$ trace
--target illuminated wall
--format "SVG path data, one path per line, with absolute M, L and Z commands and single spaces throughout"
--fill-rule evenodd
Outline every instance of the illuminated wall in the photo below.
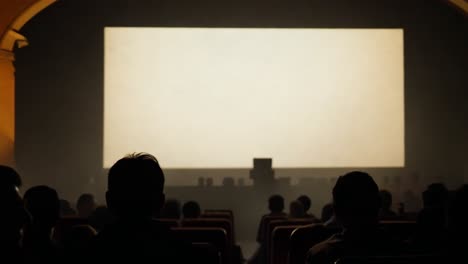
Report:
M 15 131 L 14 132 L 15 124 L 15 96 L 14 98 L 15 90 L 15 85 L 14 68 L 13 64 L 14 56 L 11 52 L 0 50 L 0 164 L 14 165 L 14 153 Z

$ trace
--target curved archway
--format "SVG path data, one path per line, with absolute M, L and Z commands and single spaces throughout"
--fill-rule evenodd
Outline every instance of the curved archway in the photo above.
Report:
M 57 1 L 55 0 L 25 0 L 19 1 L 1 0 L 0 5 L 2 8 L 0 12 L 0 78 L 1 82 L 0 87 L 0 164 L 14 165 L 15 125 L 15 69 L 13 64 L 14 60 L 14 46 L 23 47 L 27 45 L 27 39 L 19 33 L 19 30 L 32 18 L 47 7 Z

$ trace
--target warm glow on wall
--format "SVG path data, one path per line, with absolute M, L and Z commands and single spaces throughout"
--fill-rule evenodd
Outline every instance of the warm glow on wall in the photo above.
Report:
M 14 102 L 15 98 L 14 95 L 15 81 L 14 76 L 14 68 L 12 63 L 13 59 L 13 55 L 12 53 L 0 50 L 0 164 L 4 164 L 13 165 L 14 161 L 15 116 Z

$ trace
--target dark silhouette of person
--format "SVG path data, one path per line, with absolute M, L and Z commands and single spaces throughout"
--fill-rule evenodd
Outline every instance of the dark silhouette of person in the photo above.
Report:
M 99 206 L 91 213 L 92 214 L 88 217 L 89 223 L 95 230 L 99 232 L 100 231 L 106 226 L 111 225 L 115 220 L 115 218 L 106 206 Z
M 72 216 L 76 216 L 77 214 L 75 210 L 71 207 L 70 202 L 64 199 L 60 199 L 59 201 L 60 205 L 60 216 L 63 217 Z
M 389 191 L 385 190 L 380 190 L 380 194 L 382 205 L 379 215 L 379 219 L 382 220 L 394 220 L 398 219 L 398 215 L 391 209 L 392 205 L 392 195 Z
M 182 208 L 183 216 L 185 218 L 199 218 L 201 214 L 201 209 L 199 204 L 195 201 L 189 201 L 185 203 Z
M 355 171 L 339 177 L 333 190 L 333 203 L 336 218 L 343 228 L 343 232 L 335 235 L 324 241 L 312 247 L 309 251 L 307 257 L 307 263 L 333 263 L 342 257 L 355 256 L 390 256 L 396 254 L 401 248 L 393 239 L 378 228 L 378 218 L 381 202 L 379 192 L 379 188 L 370 175 L 366 173 Z
M 264 233 L 267 225 L 266 220 L 268 217 L 272 217 L 285 218 L 287 217 L 286 213 L 283 212 L 284 208 L 284 198 L 280 195 L 273 195 L 269 198 L 268 203 L 268 208 L 270 211 L 270 213 L 263 215 L 260 222 L 259 227 L 257 234 L 257 242 L 262 243 L 264 239 L 265 235 Z
M 161 218 L 174 219 L 179 220 L 181 217 L 181 205 L 179 201 L 175 199 L 168 199 L 164 204 L 160 214 Z
M 468 235 L 468 185 L 464 184 L 461 188 L 457 189 L 451 202 L 449 207 L 448 230 L 448 237 L 447 250 L 448 256 L 452 257 L 454 261 L 459 261 L 454 263 L 468 263 L 468 254 L 466 253 L 468 250 L 468 245 L 467 241 Z
M 24 202 L 26 210 L 31 214 L 32 221 L 24 227 L 23 247 L 25 256 L 28 262 L 30 261 L 34 263 L 58 263 L 60 256 L 60 251 L 57 245 L 52 239 L 52 231 L 60 216 L 60 207 L 58 194 L 55 190 L 47 186 L 38 186 L 28 189 L 24 195 Z
M 1 212 L 0 223 L 0 263 L 23 263 L 23 253 L 20 245 L 22 228 L 26 223 L 30 221 L 28 213 L 25 211 L 22 197 L 19 193 L 19 188 L 22 183 L 21 178 L 17 172 L 13 168 L 1 165 L 0 166 L 0 208 Z
M 311 207 L 312 203 L 310 198 L 306 195 L 302 195 L 297 198 L 297 200 L 301 202 L 304 208 L 305 217 L 308 218 L 318 219 L 313 215 L 314 214 L 309 213 L 309 211 Z
M 284 198 L 280 195 L 276 194 L 269 197 L 268 202 L 268 208 L 270 212 L 262 216 L 257 233 L 257 242 L 260 244 L 258 248 L 251 258 L 249 259 L 248 263 L 266 263 L 266 252 L 265 243 L 266 235 L 268 224 L 271 220 L 276 219 L 283 219 L 287 218 L 287 213 L 283 212 L 284 208 Z
M 8 166 L 2 165 L 0 165 L 0 184 L 5 185 L 3 186 L 8 186 L 12 185 L 16 187 L 16 188 L 20 188 L 22 185 L 22 181 L 20 176 L 15 169 L 12 168 Z
M 305 212 L 303 204 L 299 201 L 297 200 L 290 202 L 289 213 L 289 218 L 305 218 Z
M 88 193 L 80 195 L 80 196 L 77 201 L 76 208 L 77 208 L 78 216 L 82 218 L 88 218 L 90 214 L 94 211 L 96 207 L 96 203 L 93 195 Z
M 321 213 L 321 221 L 325 227 L 334 227 L 338 226 L 334 212 L 333 204 L 331 203 L 329 203 L 323 206 Z
M 165 200 L 165 196 L 163 192 L 165 179 L 164 174 L 156 158 L 150 154 L 140 153 L 126 156 L 115 163 L 108 172 L 108 188 L 106 194 L 107 207 L 115 217 L 115 222 L 105 227 L 95 238 L 92 244 L 92 253 L 97 263 L 148 263 L 148 261 L 156 263 L 180 263 L 189 262 L 191 254 L 190 245 L 177 240 L 169 228 L 164 224 L 155 220 L 158 216 Z
M 72 226 L 70 230 L 64 234 L 62 241 L 63 250 L 64 250 L 62 259 L 64 263 L 80 264 L 84 263 L 91 262 L 91 259 L 87 259 L 90 253 L 89 252 L 90 248 L 89 247 L 92 241 L 97 234 L 96 230 L 89 225 L 76 225 Z
M 413 237 L 410 242 L 412 250 L 416 253 L 429 253 L 433 254 L 442 252 L 445 247 L 447 236 L 447 216 L 449 192 L 445 185 L 441 183 L 433 183 L 428 186 L 422 194 L 423 202 L 423 209 L 419 213 L 417 217 L 417 229 Z

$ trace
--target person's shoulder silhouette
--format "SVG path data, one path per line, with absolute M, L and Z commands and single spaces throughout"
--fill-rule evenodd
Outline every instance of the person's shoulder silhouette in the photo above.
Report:
M 84 218 L 88 218 L 94 211 L 96 207 L 96 202 L 93 194 L 86 193 L 81 195 L 80 196 L 77 201 L 76 208 L 77 208 L 78 216 Z
M 398 215 L 391 209 L 392 205 L 392 199 L 393 201 L 392 195 L 389 191 L 385 190 L 380 190 L 380 195 L 382 203 L 381 209 L 379 215 L 379 219 L 382 220 L 394 220 L 398 219 Z
M 448 225 L 449 231 L 448 250 L 448 254 L 460 263 L 467 263 L 468 259 L 466 253 L 468 249 L 468 243 L 465 242 L 468 237 L 468 206 L 467 208 L 468 200 L 468 185 L 465 184 L 461 187 L 455 192 L 449 208 L 449 218 Z
M 381 201 L 379 193 L 379 188 L 370 175 L 366 173 L 354 171 L 340 177 L 337 181 L 333 191 L 333 205 L 336 218 L 343 228 L 343 233 L 335 235 L 311 248 L 307 256 L 308 263 L 334 263 L 337 259 L 347 256 L 375 256 L 392 255 L 399 251 L 399 245 L 392 240 L 390 236 L 381 231 L 378 227 L 378 222 L 379 210 L 381 206 Z
M 304 218 L 306 217 L 305 213 L 304 204 L 297 200 L 295 200 L 290 203 L 289 212 L 289 218 Z
M 25 256 L 27 259 L 33 263 L 58 263 L 60 256 L 60 252 L 59 248 L 51 238 L 53 229 L 57 222 L 60 216 L 60 204 L 57 192 L 52 188 L 45 186 L 38 186 L 28 189 L 24 195 L 24 201 L 26 210 L 31 214 L 32 221 L 25 226 L 24 231 L 23 244 Z
M 164 186 L 164 174 L 156 158 L 149 154 L 132 154 L 117 161 L 110 169 L 108 175 L 108 187 L 106 198 L 108 208 L 115 218 L 112 224 L 105 226 L 93 241 L 92 252 L 99 260 L 107 262 L 127 262 L 136 263 L 151 260 L 157 263 L 179 263 L 187 259 L 190 246 L 176 239 L 166 225 L 154 220 L 158 215 L 166 198 L 163 192 Z
M 20 245 L 22 226 L 31 220 L 28 215 L 24 208 L 22 197 L 19 193 L 19 188 L 22 184 L 20 176 L 13 168 L 1 165 L 0 166 L 0 215 L 0 250 L 1 254 L 0 259 L 0 263 L 23 263 L 22 250 Z

